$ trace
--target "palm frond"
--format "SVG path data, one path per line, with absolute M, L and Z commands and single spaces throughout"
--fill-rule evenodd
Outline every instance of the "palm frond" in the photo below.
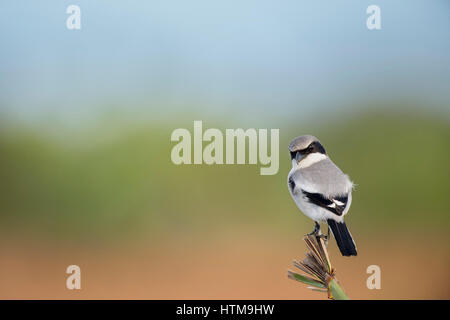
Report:
M 325 243 L 321 235 L 306 235 L 304 238 L 308 251 L 303 261 L 293 261 L 294 266 L 308 275 L 299 274 L 289 270 L 288 273 L 288 278 L 301 282 L 309 286 L 311 290 L 324 292 L 328 292 L 328 298 L 336 300 L 345 300 L 349 299 L 335 277 L 335 271 L 332 267 L 328 252 Z

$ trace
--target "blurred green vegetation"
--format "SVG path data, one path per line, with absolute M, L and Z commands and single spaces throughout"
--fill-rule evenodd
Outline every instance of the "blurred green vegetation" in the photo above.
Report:
M 307 133 L 317 135 L 332 158 L 357 184 L 348 221 L 367 230 L 405 226 L 409 228 L 429 227 L 429 231 L 447 228 L 450 224 L 449 209 L 447 199 L 449 191 L 450 129 L 448 118 L 417 113 L 397 112 L 381 110 L 315 124 L 291 125 L 280 129 L 280 171 L 274 176 L 259 176 L 259 166 L 249 165 L 189 165 L 175 166 L 170 159 L 170 151 L 174 144 L 170 142 L 170 135 L 175 126 L 163 123 L 131 124 L 117 128 L 114 124 L 104 125 L 76 134 L 60 135 L 31 126 L 21 125 L 14 127 L 10 124 L 2 126 L 0 133 L 0 226 L 6 232 L 40 232 L 61 237 L 104 237 L 137 234 L 149 235 L 200 230 L 219 230 L 223 228 L 269 226 L 283 232 L 297 232 L 302 234 L 312 228 L 312 222 L 300 215 L 287 190 L 286 177 L 290 167 L 289 155 L 286 148 L 292 137 Z M 177 121 L 192 131 L 192 121 Z M 231 123 L 218 128 L 235 128 Z

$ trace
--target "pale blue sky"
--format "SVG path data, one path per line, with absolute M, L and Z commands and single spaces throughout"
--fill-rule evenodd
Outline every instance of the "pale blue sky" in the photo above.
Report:
M 72 1 L 37 1 L 9 0 L 0 3 L 0 110 L 31 118 L 54 113 L 69 117 L 85 116 L 112 105 L 131 113 L 139 110 L 157 114 L 170 114 L 178 111 L 217 114 L 238 111 L 245 115 L 288 116 L 303 109 L 306 114 L 344 107 L 360 99 L 378 98 L 383 99 L 405 98 L 441 108 L 448 108 L 450 100 L 450 3 L 446 1 L 304 1 L 195 1 L 100 1 L 96 0 Z M 66 30 L 66 8 L 70 3 L 81 6 L 82 31 Z M 371 3 L 381 6 L 382 31 L 369 31 L 366 27 L 366 9 Z

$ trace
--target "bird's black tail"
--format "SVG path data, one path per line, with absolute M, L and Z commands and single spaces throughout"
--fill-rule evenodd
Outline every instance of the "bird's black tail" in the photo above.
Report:
M 331 219 L 328 219 L 327 222 L 332 231 L 333 235 L 336 240 L 338 246 L 343 256 L 356 256 L 357 254 L 356 247 L 352 237 L 346 226 L 345 222 L 340 223 L 335 221 Z

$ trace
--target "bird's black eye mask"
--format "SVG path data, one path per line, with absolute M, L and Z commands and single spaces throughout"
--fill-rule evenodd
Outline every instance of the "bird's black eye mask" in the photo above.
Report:
M 319 143 L 321 142 L 316 141 L 312 143 L 311 143 L 307 149 L 308 149 L 312 150 L 308 153 L 317 153 L 326 154 L 325 148 Z
M 290 151 L 291 159 L 291 160 L 295 158 L 296 158 L 296 154 L 299 152 L 300 153 L 302 158 L 311 153 L 317 153 L 326 154 L 325 148 L 317 141 L 313 142 L 306 148 L 301 150 L 294 151 Z

